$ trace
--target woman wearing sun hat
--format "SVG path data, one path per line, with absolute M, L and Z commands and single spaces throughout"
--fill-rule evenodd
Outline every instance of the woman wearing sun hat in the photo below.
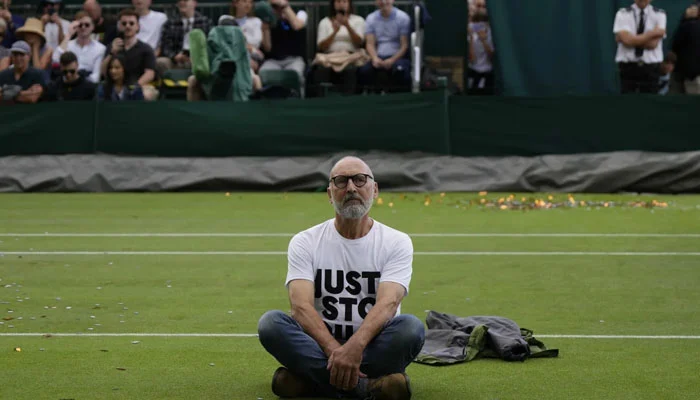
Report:
M 23 27 L 17 29 L 15 33 L 18 39 L 23 40 L 29 44 L 31 48 L 30 66 L 40 70 L 45 74 L 46 82 L 50 81 L 51 60 L 52 58 L 53 48 L 46 43 L 46 38 L 43 31 L 43 24 L 38 18 L 27 18 Z

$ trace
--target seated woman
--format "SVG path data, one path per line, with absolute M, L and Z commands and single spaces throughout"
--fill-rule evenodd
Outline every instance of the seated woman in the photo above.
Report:
M 52 60 L 53 48 L 47 44 L 46 37 L 43 30 L 43 24 L 38 18 L 28 18 L 23 26 L 17 29 L 15 33 L 18 39 L 26 42 L 31 46 L 30 66 L 42 71 L 46 85 L 51 81 Z
M 253 0 L 233 0 L 231 9 L 231 13 L 240 29 L 242 30 L 247 42 L 247 49 L 251 58 L 251 66 L 254 72 L 257 72 L 264 59 L 264 54 L 261 48 L 266 52 L 271 51 L 271 43 L 270 28 L 268 24 L 261 21 L 260 18 L 254 16 L 253 5 Z
M 368 60 L 363 48 L 365 29 L 365 20 L 361 17 L 352 13 L 353 9 L 352 0 L 330 0 L 330 14 L 320 22 L 318 27 L 317 42 L 319 53 L 314 62 L 311 82 L 310 93 L 321 97 L 323 90 L 322 83 L 332 83 L 340 85 L 344 94 L 355 94 L 357 80 L 356 76 L 357 66 L 362 65 Z
M 98 100 L 113 101 L 145 100 L 142 88 L 138 85 L 131 86 L 125 85 L 124 65 L 125 61 L 123 55 L 118 55 L 111 58 L 107 66 L 106 82 L 100 84 L 97 91 Z

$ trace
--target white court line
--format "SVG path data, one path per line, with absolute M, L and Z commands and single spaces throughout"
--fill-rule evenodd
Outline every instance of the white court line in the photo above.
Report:
M 32 337 L 49 335 L 59 337 L 215 337 L 220 338 L 231 337 L 235 338 L 246 337 L 257 337 L 257 334 L 208 333 L 0 333 L 0 337 Z M 550 338 L 573 339 L 634 339 L 657 340 L 700 340 L 700 336 L 680 335 L 584 335 L 534 334 L 534 338 Z
M 580 238 L 585 237 L 596 237 L 607 238 L 614 237 L 647 238 L 700 238 L 700 233 L 696 234 L 674 234 L 652 233 L 412 233 L 408 236 L 417 237 L 532 237 L 547 237 L 551 238 L 562 237 Z M 0 237 L 182 237 L 186 238 L 193 237 L 292 237 L 295 233 L 53 233 L 47 232 L 45 233 L 0 233 Z
M 641 257 L 654 256 L 686 256 L 695 257 L 700 256 L 700 252 L 565 252 L 561 251 L 555 252 L 529 252 L 507 251 L 496 252 L 484 251 L 427 251 L 425 252 L 413 252 L 417 256 L 637 256 Z M 287 255 L 287 251 L 14 251 L 0 252 L 0 256 L 7 255 L 20 255 L 25 256 L 38 255 L 81 255 L 85 256 L 96 255 L 178 255 L 182 256 L 193 255 L 226 255 L 237 256 L 241 255 L 258 256 L 272 256 Z

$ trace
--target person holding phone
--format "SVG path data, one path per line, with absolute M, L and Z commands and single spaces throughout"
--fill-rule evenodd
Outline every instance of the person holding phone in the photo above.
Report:
M 470 10 L 468 30 L 469 56 L 467 90 L 469 94 L 476 95 L 488 95 L 493 94 L 494 88 L 494 81 L 493 66 L 492 62 L 494 54 L 494 48 L 489 21 L 488 13 L 485 0 L 475 0 Z
M 360 66 L 366 62 L 368 58 L 363 50 L 365 29 L 365 20 L 354 12 L 352 0 L 330 0 L 330 9 L 329 16 L 320 21 L 318 26 L 317 43 L 319 54 L 315 60 L 312 75 L 312 84 L 309 91 L 319 96 L 323 95 L 323 83 L 333 83 L 339 85 L 344 94 L 354 94 L 356 89 L 357 64 L 359 60 Z M 364 58 L 359 53 L 364 53 Z
M 125 9 L 120 12 L 118 21 L 121 30 L 117 38 L 112 41 L 107 48 L 101 70 L 103 76 L 106 76 L 112 58 L 118 56 L 122 56 L 124 60 L 123 65 L 124 80 L 126 85 L 137 85 L 143 88 L 144 95 L 147 100 L 152 100 L 156 98 L 158 93 L 150 84 L 154 79 L 156 64 L 154 51 L 149 45 L 141 41 L 136 37 L 139 30 L 139 17 L 135 10 L 131 9 Z

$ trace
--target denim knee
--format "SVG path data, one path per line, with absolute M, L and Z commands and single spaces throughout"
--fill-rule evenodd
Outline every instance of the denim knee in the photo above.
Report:
M 397 331 L 397 341 L 401 343 L 410 344 L 411 347 L 418 346 L 422 348 L 425 338 L 425 330 L 423 322 L 413 315 L 407 314 L 403 314 L 395 317 L 395 323 L 400 327 Z
M 281 323 L 287 316 L 284 312 L 277 310 L 266 311 L 260 319 L 258 325 L 258 334 L 260 342 L 264 342 L 269 339 L 273 340 L 277 336 L 281 333 Z

